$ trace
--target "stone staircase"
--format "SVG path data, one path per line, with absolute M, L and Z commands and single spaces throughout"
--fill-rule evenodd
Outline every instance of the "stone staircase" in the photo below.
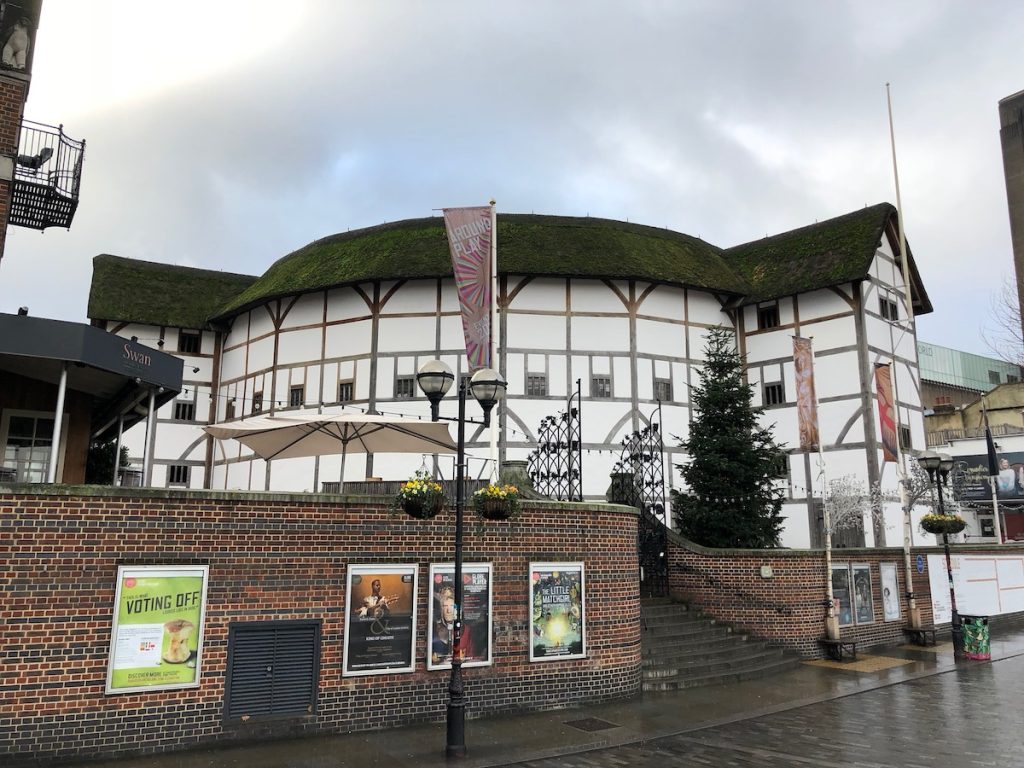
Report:
M 798 656 L 719 623 L 682 604 L 665 599 L 643 600 L 641 607 L 643 691 L 663 691 L 722 684 L 768 676 L 792 668 L 800 662 Z

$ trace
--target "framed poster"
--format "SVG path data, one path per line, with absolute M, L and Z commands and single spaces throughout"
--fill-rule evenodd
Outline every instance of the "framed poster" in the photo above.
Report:
M 463 599 L 462 611 L 463 619 L 462 649 L 464 667 L 491 665 L 492 611 L 492 565 L 483 563 L 464 564 L 462 569 Z M 429 600 L 427 648 L 427 669 L 450 669 L 452 657 L 451 646 L 456 609 L 454 585 L 454 563 L 430 564 L 429 581 Z
M 560 660 L 586 658 L 585 636 L 585 587 L 583 563 L 542 563 L 530 563 L 530 661 Z
M 866 564 L 853 564 L 851 566 L 856 620 L 857 624 L 865 624 L 874 622 L 872 587 L 871 583 L 870 566 Z
M 193 688 L 199 686 L 208 575 L 208 566 L 118 566 L 105 693 L 115 693 Z
M 343 671 L 344 676 L 410 672 L 414 670 L 414 645 L 415 641 L 417 564 L 396 564 L 392 565 L 350 565 L 347 570 L 346 589 L 346 608 Z
M 836 610 L 840 626 L 848 626 L 854 623 L 853 605 L 851 598 L 850 575 L 849 566 L 843 565 L 832 565 L 832 585 L 833 597 L 837 604 Z
M 901 618 L 900 597 L 898 588 L 897 563 L 879 563 L 882 592 L 883 612 L 885 622 L 898 620 Z

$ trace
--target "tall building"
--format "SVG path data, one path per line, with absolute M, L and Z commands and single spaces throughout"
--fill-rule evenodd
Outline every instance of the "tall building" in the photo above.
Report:
M 1019 306 L 1024 308 L 1024 90 L 1002 99 L 999 103 L 1000 133 L 1010 225 L 1012 247 L 1013 251 Z M 1024 335 L 1024 315 L 1021 315 L 1022 333 Z

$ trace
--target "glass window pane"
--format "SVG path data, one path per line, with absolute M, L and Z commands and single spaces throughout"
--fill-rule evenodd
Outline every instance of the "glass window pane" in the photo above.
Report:
M 874 622 L 873 609 L 873 601 L 870 570 L 869 565 L 852 565 L 856 619 L 858 624 L 870 623 Z
M 838 602 L 837 615 L 841 626 L 851 625 L 854 623 L 851 597 L 849 568 L 845 565 L 832 566 L 832 577 L 833 599 Z

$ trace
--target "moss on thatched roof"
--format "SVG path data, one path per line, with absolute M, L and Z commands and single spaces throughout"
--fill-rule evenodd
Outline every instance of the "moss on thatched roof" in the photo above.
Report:
M 745 276 L 753 288 L 743 303 L 776 298 L 846 283 L 866 276 L 882 238 L 888 219 L 896 213 L 889 203 L 882 203 L 852 213 L 780 234 L 726 249 L 723 254 L 726 261 Z
M 198 329 L 207 328 L 207 320 L 215 310 L 250 286 L 257 277 L 135 260 L 104 254 L 93 258 L 93 276 L 88 305 L 88 316 L 94 320 L 105 320 Z
M 498 272 L 512 274 L 645 279 L 741 294 L 749 288 L 741 277 L 722 262 L 719 249 L 697 238 L 667 230 L 605 219 L 513 214 L 498 215 Z M 368 280 L 431 278 L 453 275 L 442 217 L 433 217 L 392 223 L 322 238 L 280 259 L 255 283 L 220 309 L 218 316 L 230 315 L 271 298 Z
M 498 218 L 498 271 L 506 274 L 643 280 L 694 287 L 732 296 L 736 303 L 748 303 L 838 285 L 866 277 L 894 208 L 884 203 L 823 222 L 724 250 L 693 237 L 665 229 L 603 219 L 533 215 L 502 214 Z M 88 311 L 90 318 L 198 328 L 274 298 L 374 280 L 450 277 L 452 270 L 442 217 L 391 223 L 322 238 L 279 259 L 260 277 L 256 277 L 137 261 L 106 255 L 96 257 Z M 919 312 L 932 310 L 911 259 L 912 280 Z

